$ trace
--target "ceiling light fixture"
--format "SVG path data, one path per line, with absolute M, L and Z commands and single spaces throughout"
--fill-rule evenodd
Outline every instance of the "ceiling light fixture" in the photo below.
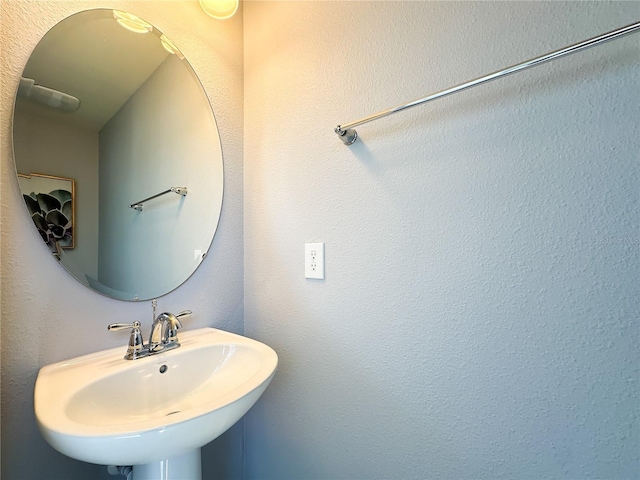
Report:
M 232 17 L 237 11 L 239 4 L 239 0 L 198 0 L 203 10 L 210 16 L 220 20 L 224 20 Z

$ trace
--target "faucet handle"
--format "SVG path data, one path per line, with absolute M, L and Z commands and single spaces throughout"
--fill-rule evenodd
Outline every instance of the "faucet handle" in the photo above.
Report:
M 144 343 L 140 329 L 140 322 L 136 321 L 128 324 L 126 323 L 116 323 L 108 325 L 107 329 L 110 331 L 115 331 L 130 328 L 132 329 L 128 345 L 127 352 L 124 358 L 129 360 L 138 358 L 143 351 L 144 347 Z
M 107 326 L 108 331 L 114 330 L 115 331 L 130 328 L 134 329 L 137 328 L 139 329 L 141 325 L 140 322 L 136 321 L 135 322 L 129 323 L 114 323 Z
M 170 315 L 168 319 L 168 323 L 167 328 L 165 335 L 164 341 L 167 343 L 178 343 L 179 345 L 177 330 L 183 327 L 180 319 L 191 315 L 193 311 L 189 310 L 185 310 L 175 315 Z
M 182 328 L 182 324 L 181 319 L 188 316 L 192 314 L 192 310 L 186 310 L 174 315 L 168 313 L 167 321 L 168 323 L 167 334 L 164 339 L 167 341 L 177 340 L 177 330 Z

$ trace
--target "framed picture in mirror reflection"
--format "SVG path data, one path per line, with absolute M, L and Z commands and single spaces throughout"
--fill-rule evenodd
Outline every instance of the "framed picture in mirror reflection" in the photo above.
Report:
M 18 179 L 21 192 L 30 215 L 43 240 L 54 254 L 58 253 L 60 248 L 71 249 L 75 247 L 75 179 L 38 173 L 18 174 Z

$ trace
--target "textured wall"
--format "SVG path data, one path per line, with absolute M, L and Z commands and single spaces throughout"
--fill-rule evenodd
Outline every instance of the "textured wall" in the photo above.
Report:
M 638 403 L 639 234 L 640 54 L 638 34 L 359 128 L 363 142 L 348 149 L 332 134 L 333 127 L 640 19 L 639 2 L 380 2 L 250 2 L 245 5 L 245 333 L 273 346 L 281 360 L 273 383 L 245 420 L 247 478 L 321 478 L 628 479 L 640 477 Z M 303 243 L 326 242 L 326 281 L 303 279 Z
M 33 411 L 32 392 L 38 369 L 45 364 L 97 350 L 126 344 L 127 333 L 108 334 L 105 327 L 110 322 L 140 320 L 149 329 L 151 309 L 148 303 L 136 304 L 107 299 L 83 287 L 51 260 L 24 212 L 14 175 L 10 141 L 13 97 L 20 74 L 34 46 L 50 27 L 70 14 L 88 8 L 116 8 L 132 12 L 151 22 L 176 43 L 198 74 L 211 101 L 219 127 L 225 160 L 225 198 L 219 228 L 208 256 L 194 275 L 180 288 L 158 301 L 159 309 L 173 311 L 191 308 L 195 313 L 185 324 L 185 329 L 214 326 L 237 332 L 243 329 L 242 234 L 243 229 L 242 180 L 242 14 L 227 22 L 217 22 L 203 14 L 196 1 L 37 1 L 1 0 L 0 5 L 1 62 L 0 137 L 2 264 L 2 476 L 3 480 L 62 479 L 94 479 L 105 470 L 63 457 L 46 444 L 37 431 Z M 202 452 L 207 476 L 236 477 L 241 474 L 242 451 L 242 423 Z

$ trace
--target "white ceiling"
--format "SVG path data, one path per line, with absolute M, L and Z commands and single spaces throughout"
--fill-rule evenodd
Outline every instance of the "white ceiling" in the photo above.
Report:
M 21 101 L 21 106 L 38 111 L 42 114 L 73 125 L 89 127 L 98 130 L 108 121 L 157 68 L 169 54 L 161 45 L 160 34 L 157 30 L 143 34 L 131 32 L 118 24 L 114 18 L 111 10 L 93 10 L 89 19 L 86 12 L 68 18 L 50 30 L 36 47 L 27 64 L 22 77 L 33 78 L 36 84 L 57 90 L 78 98 L 81 102 L 78 111 L 71 113 L 61 113 L 33 102 Z

